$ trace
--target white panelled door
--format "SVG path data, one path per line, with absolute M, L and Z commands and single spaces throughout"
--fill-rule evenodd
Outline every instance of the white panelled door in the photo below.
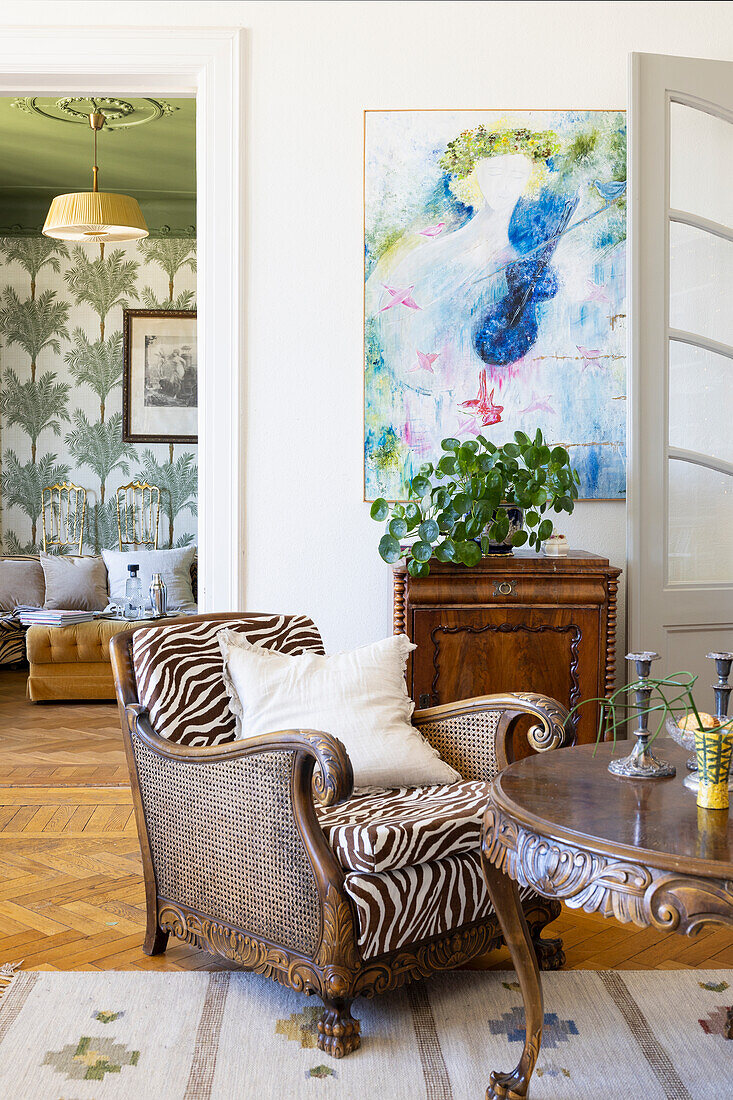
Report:
M 629 641 L 631 650 L 652 649 L 662 656 L 658 672 L 692 671 L 701 677 L 695 695 L 700 706 L 711 712 L 713 668 L 704 655 L 713 650 L 733 650 L 733 63 L 647 54 L 631 55 L 630 136 L 631 264 L 631 384 L 629 390 Z

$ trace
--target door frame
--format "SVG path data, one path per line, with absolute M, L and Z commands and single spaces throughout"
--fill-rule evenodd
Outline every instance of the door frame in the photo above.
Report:
M 201 611 L 242 610 L 244 605 L 244 494 L 245 211 L 244 178 L 245 71 L 244 34 L 239 28 L 83 27 L 4 28 L 0 45 L 0 95 L 77 94 L 91 93 L 197 97 L 196 141 L 197 199 L 199 417 L 198 424 L 199 511 L 198 515 L 199 605 Z
M 644 614 L 652 598 L 645 583 L 650 573 L 661 591 L 669 591 L 667 569 L 668 461 L 680 459 L 726 473 L 733 473 L 732 464 L 669 445 L 668 433 L 669 338 L 730 356 L 730 349 L 699 334 L 685 333 L 670 327 L 669 221 L 696 225 L 731 239 L 712 221 L 671 208 L 668 145 L 670 103 L 677 102 L 698 106 L 708 102 L 685 90 L 699 85 L 698 65 L 709 67 L 709 79 L 713 82 L 722 71 L 729 80 L 730 62 L 634 52 L 629 57 L 629 227 L 630 246 L 628 415 L 627 532 L 627 636 L 630 650 L 653 649 L 665 657 L 666 632 L 729 629 L 728 620 L 667 628 L 654 614 Z M 642 468 L 649 455 L 663 456 L 664 471 L 653 487 L 642 475 Z M 677 586 L 679 592 L 697 592 L 733 586 L 691 582 Z M 643 264 L 651 256 L 657 260 L 657 278 L 642 278 Z M 733 123 L 733 115 L 721 108 L 720 115 Z

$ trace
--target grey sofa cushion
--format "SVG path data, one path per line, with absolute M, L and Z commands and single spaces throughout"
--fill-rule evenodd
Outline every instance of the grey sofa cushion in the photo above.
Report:
M 43 607 L 45 594 L 44 572 L 39 561 L 33 557 L 21 558 L 1 557 L 0 562 L 0 611 L 10 612 L 20 605 Z
M 88 611 L 103 610 L 109 602 L 107 587 L 107 573 L 104 562 L 100 556 L 73 556 L 51 555 L 41 553 L 41 560 L 46 586 L 45 608 L 56 610 L 83 610 Z

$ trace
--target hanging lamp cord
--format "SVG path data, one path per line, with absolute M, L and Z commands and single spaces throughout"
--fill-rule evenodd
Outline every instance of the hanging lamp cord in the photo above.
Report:
M 94 148 L 93 181 L 93 193 L 98 192 L 98 178 L 99 168 L 97 162 L 97 137 L 98 131 L 105 125 L 105 117 L 97 108 L 96 102 L 92 101 L 94 109 L 89 116 L 89 120 L 90 126 L 93 132 Z

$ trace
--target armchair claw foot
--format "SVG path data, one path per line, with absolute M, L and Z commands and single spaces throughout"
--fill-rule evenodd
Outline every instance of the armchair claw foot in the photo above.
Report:
M 526 914 L 532 942 L 540 971 L 548 971 L 561 969 L 565 964 L 566 959 L 561 938 L 543 938 L 541 934 L 545 927 L 559 916 L 561 912 L 561 903 L 553 899 L 539 899 Z
M 563 948 L 563 942 L 561 938 L 549 939 L 544 939 L 537 935 L 532 940 L 540 971 L 560 970 L 565 964 L 566 958 Z
M 727 1039 L 733 1040 L 733 1006 L 728 1009 L 727 1018 L 725 1028 L 725 1034 Z
M 332 1002 L 324 1001 L 324 1011 L 318 1022 L 318 1036 L 317 1045 L 320 1050 L 336 1058 L 342 1058 L 358 1049 L 361 1045 L 360 1028 L 360 1022 L 351 1016 L 351 1002 Z

